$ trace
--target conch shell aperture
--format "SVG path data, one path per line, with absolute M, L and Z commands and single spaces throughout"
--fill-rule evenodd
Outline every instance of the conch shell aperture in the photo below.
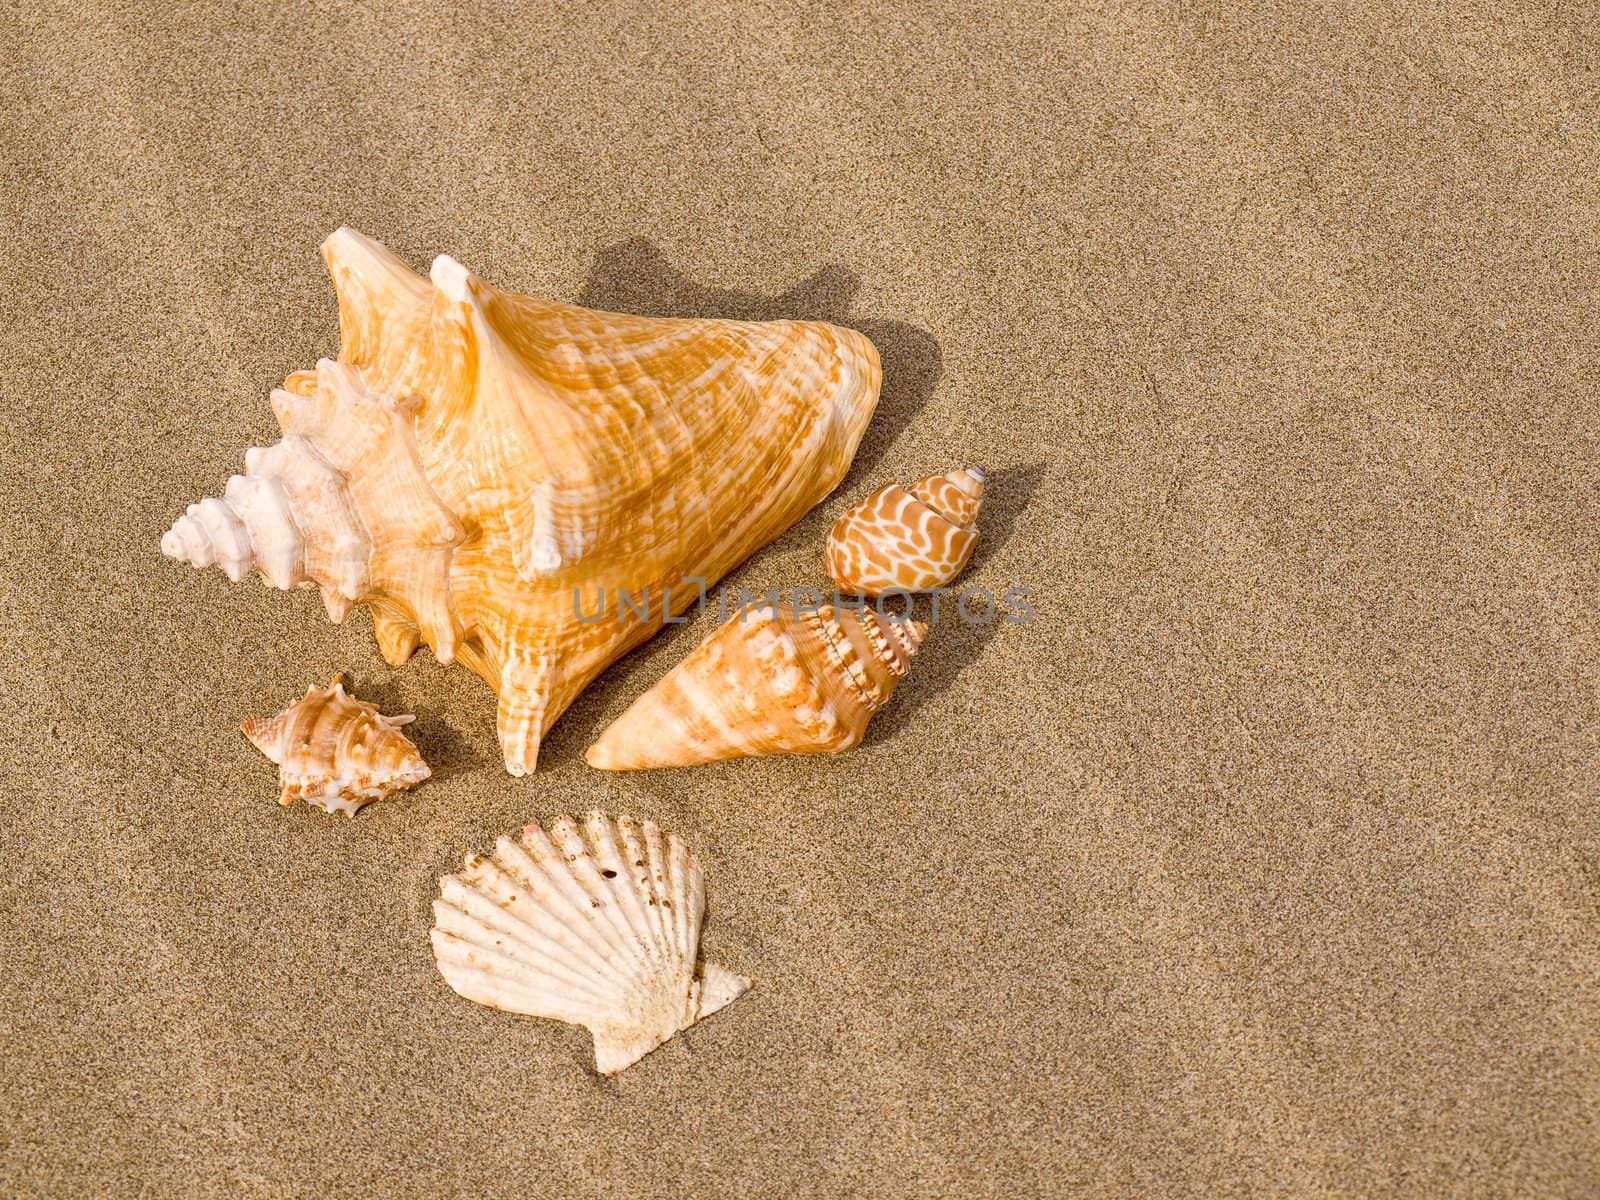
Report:
M 364 805 L 427 780 L 432 773 L 413 744 L 397 730 L 415 719 L 412 715 L 383 716 L 374 705 L 357 700 L 344 689 L 341 675 L 337 675 L 326 689 L 309 688 L 304 698 L 272 718 L 246 720 L 240 729 L 252 743 L 280 768 L 280 804 L 287 805 L 299 798 L 330 813 L 341 812 L 350 817 Z
M 492 1008 L 586 1026 L 592 1032 L 597 1070 L 610 1075 L 623 1070 L 679 1032 L 732 1003 L 751 986 L 750 980 L 699 958 L 699 938 L 706 904 L 702 870 L 680 838 L 662 835 L 656 824 L 591 812 L 581 824 L 570 817 L 525 827 L 520 838 L 501 837 L 492 856 L 469 855 L 461 873 L 442 877 L 431 936 L 437 967 L 453 991 Z
M 587 751 L 588 764 L 601 769 L 626 770 L 689 765 L 745 756 L 842 751 L 858 745 L 873 714 L 886 703 L 907 671 L 928 628 L 923 622 L 880 617 L 874 610 L 824 606 L 812 613 L 781 604 L 752 607 L 729 619 L 620 716 Z
M 340 356 L 290 376 L 271 398 L 284 438 L 273 447 L 252 449 L 223 496 L 193 504 L 161 541 L 164 553 L 199 567 L 217 564 L 236 582 L 255 568 L 272 587 L 319 587 L 330 617 L 339 622 L 355 602 L 370 605 L 381 650 L 397 666 L 423 642 L 445 663 L 459 659 L 488 681 L 499 695 L 498 734 L 508 771 L 532 771 L 542 736 L 588 682 L 742 560 L 784 530 L 842 480 L 876 404 L 881 376 L 878 354 L 865 335 L 819 322 L 659 319 L 604 313 L 495 290 L 443 255 L 424 279 L 378 243 L 342 228 L 321 247 L 339 297 Z M 659 600 L 648 614 L 584 621 L 620 589 Z
M 955 578 L 970 559 L 978 537 L 976 522 L 982 503 L 987 474 L 975 467 L 923 479 L 908 491 L 893 483 L 873 493 L 839 518 L 828 535 L 826 558 L 829 574 L 842 590 L 875 598 L 895 591 L 915 592 L 943 586 Z

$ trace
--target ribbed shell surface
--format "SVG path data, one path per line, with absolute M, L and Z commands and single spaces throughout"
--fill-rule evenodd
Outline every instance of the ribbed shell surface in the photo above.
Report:
M 675 836 L 664 837 L 654 823 L 592 812 L 581 823 L 569 817 L 525 827 L 519 838 L 501 837 L 492 856 L 470 855 L 462 872 L 442 878 L 432 938 L 438 968 L 452 988 L 469 999 L 499 1009 L 583 1025 L 593 1032 L 598 1070 L 616 1072 L 745 991 L 748 981 L 699 960 L 699 937 L 706 904 L 702 874 L 685 844 Z
M 839 752 L 859 744 L 871 717 L 889 698 L 908 669 L 927 628 L 922 622 L 889 620 L 872 611 L 824 606 L 812 613 L 781 605 L 751 608 L 731 618 L 613 722 L 587 752 L 587 762 L 602 769 L 625 770 L 688 765 L 738 757 L 788 753 Z
M 319 586 L 335 620 L 355 601 L 370 603 L 383 655 L 397 665 L 425 642 L 443 662 L 461 661 L 486 679 L 499 695 L 498 730 L 507 769 L 518 775 L 533 769 L 544 732 L 592 678 L 713 582 L 796 520 L 842 480 L 877 402 L 881 371 L 876 350 L 862 334 L 819 322 L 660 319 L 599 312 L 496 290 L 442 255 L 424 279 L 376 242 L 344 228 L 322 247 L 340 300 L 340 357 L 290 376 L 271 396 L 285 448 L 253 452 L 224 497 L 193 504 L 161 541 L 165 553 L 198 566 L 218 564 L 234 579 L 255 568 L 274 586 Z M 622 591 L 648 598 L 647 617 L 617 602 Z
M 298 799 L 330 811 L 351 814 L 366 804 L 429 778 L 430 771 L 414 744 L 397 730 L 413 716 L 386 717 L 373 706 L 349 695 L 338 678 L 326 689 L 309 688 L 305 697 L 273 718 L 246 720 L 241 730 L 280 770 L 280 803 L 287 805 Z

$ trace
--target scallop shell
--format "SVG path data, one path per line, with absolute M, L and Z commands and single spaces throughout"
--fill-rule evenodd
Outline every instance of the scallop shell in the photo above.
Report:
M 462 873 L 443 876 L 431 936 L 437 966 L 450 987 L 468 999 L 498 1009 L 586 1026 L 593 1034 L 597 1070 L 610 1075 L 623 1070 L 678 1033 L 734 1001 L 752 985 L 749 980 L 699 958 L 699 938 L 705 907 L 702 871 L 685 844 L 674 835 L 664 839 L 656 824 L 591 812 L 581 825 L 571 817 L 558 818 L 545 829 L 530 823 L 517 840 L 501 837 L 492 856 L 469 855 Z
M 875 597 L 896 591 L 915 592 L 947 585 L 966 566 L 979 535 L 975 523 L 981 507 L 986 476 L 981 468 L 969 468 L 922 480 L 908 492 L 898 485 L 885 486 L 846 512 L 831 528 L 826 551 L 828 572 L 835 582 L 844 591 Z
M 193 503 L 161 540 L 164 553 L 199 567 L 217 564 L 235 581 L 254 569 L 273 587 L 318 587 L 335 622 L 360 601 L 371 606 L 381 650 L 397 666 L 425 642 L 442 662 L 461 661 L 487 680 L 499 696 L 498 732 L 507 768 L 515 775 L 533 770 L 542 735 L 589 681 L 755 550 L 784 530 L 842 480 L 876 404 L 881 374 L 877 352 L 862 334 L 821 323 L 655 319 L 598 312 L 494 289 L 442 255 L 425 279 L 376 242 L 341 228 L 322 247 L 338 295 L 341 324 L 340 358 L 292 375 L 271 399 L 284 438 L 272 447 L 251 449 L 222 497 Z M 623 591 L 648 598 L 647 613 L 606 600 Z
M 345 691 L 339 674 L 326 689 L 309 688 L 304 698 L 273 718 L 245 720 L 241 728 L 250 741 L 280 768 L 280 803 L 286 806 L 299 798 L 330 813 L 340 812 L 350 816 L 366 804 L 425 781 L 432 773 L 413 744 L 397 729 L 415 719 L 412 715 L 386 717 L 373 705 L 358 700 Z
M 855 609 L 824 606 L 812 613 L 781 604 L 749 608 L 729 620 L 613 722 L 586 753 L 588 764 L 601 769 L 627 770 L 696 764 L 743 756 L 844 751 L 859 743 L 873 714 L 889 700 L 928 630 L 923 622 L 882 618 L 870 608 Z

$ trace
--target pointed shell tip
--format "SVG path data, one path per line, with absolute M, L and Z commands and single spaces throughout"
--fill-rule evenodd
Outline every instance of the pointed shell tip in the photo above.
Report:
M 434 259 L 430 269 L 430 278 L 434 285 L 448 298 L 459 303 L 467 303 L 471 301 L 470 288 L 470 275 L 464 266 L 449 255 L 441 254 Z

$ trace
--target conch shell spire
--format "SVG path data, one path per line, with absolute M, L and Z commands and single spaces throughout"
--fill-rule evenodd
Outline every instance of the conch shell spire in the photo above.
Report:
M 223 498 L 210 498 L 191 505 L 162 539 L 163 553 L 198 567 L 218 564 L 235 583 L 254 568 L 276 589 L 320 586 L 331 618 L 340 623 L 353 603 L 367 592 L 366 563 L 370 548 L 365 531 L 355 516 L 344 478 L 303 438 L 289 436 L 270 448 L 251 448 L 246 454 L 244 474 L 230 477 Z
M 251 452 L 222 497 L 193 504 L 161 541 L 164 553 L 197 566 L 219 565 L 234 581 L 255 569 L 272 587 L 318 587 L 335 621 L 355 602 L 370 605 L 381 651 L 395 665 L 426 643 L 442 662 L 463 661 L 500 695 L 498 730 L 507 768 L 517 775 L 533 769 L 543 734 L 592 678 L 831 491 L 844 476 L 877 400 L 881 372 L 876 351 L 860 333 L 817 322 L 660 319 L 597 312 L 497 290 L 443 255 L 423 278 L 377 242 L 341 228 L 322 247 L 340 304 L 340 355 L 292 375 L 271 396 L 283 441 Z M 623 592 L 649 601 L 645 616 L 615 606 L 599 621 L 578 613 Z
M 696 764 L 737 757 L 789 753 L 839 752 L 858 745 L 873 714 L 886 703 L 907 671 L 928 628 L 923 622 L 882 618 L 874 610 L 822 607 L 814 612 L 797 612 L 782 605 L 749 608 L 729 620 L 614 721 L 587 752 L 588 764 L 601 769 L 627 770 Z

